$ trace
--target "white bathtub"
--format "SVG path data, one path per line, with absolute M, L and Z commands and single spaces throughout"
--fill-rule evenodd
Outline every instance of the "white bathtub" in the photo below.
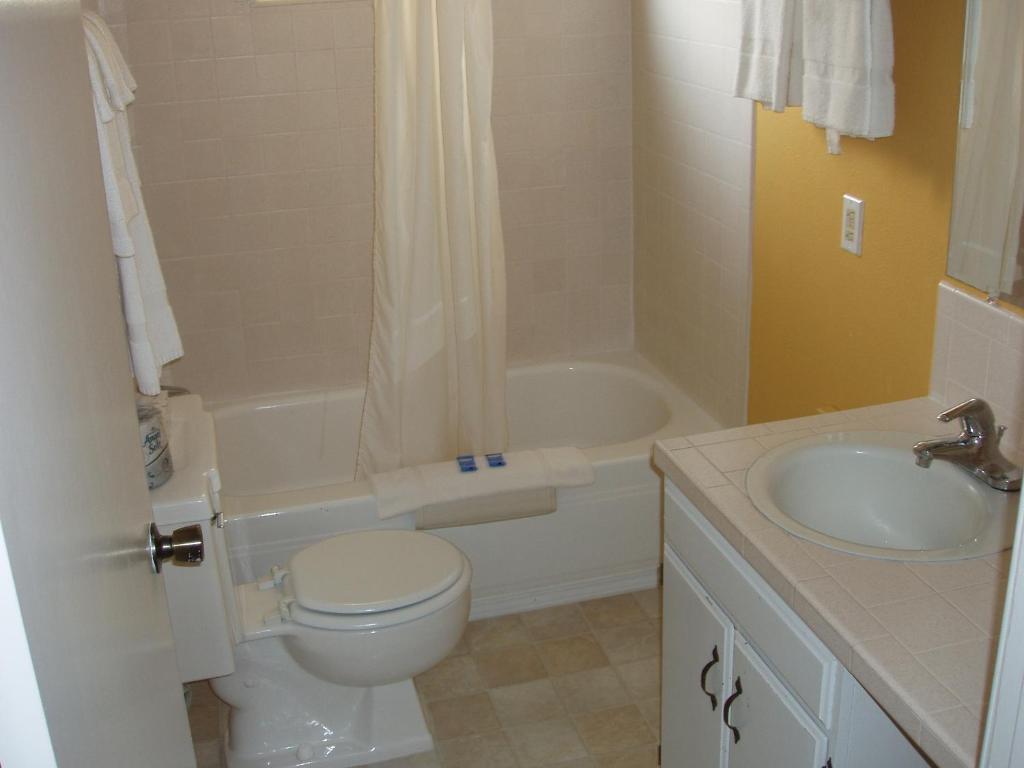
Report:
M 719 425 L 671 385 L 643 359 L 630 353 L 597 358 L 510 368 L 508 401 L 511 449 L 569 445 L 581 447 L 594 464 L 597 480 L 593 486 L 559 491 L 557 512 L 544 516 L 435 531 L 461 548 L 473 562 L 473 617 L 490 616 L 654 586 L 660 551 L 659 479 L 650 466 L 651 444 L 660 437 L 714 430 Z M 309 543 L 343 531 L 369 527 L 412 527 L 412 515 L 385 522 L 378 520 L 367 482 L 353 480 L 363 389 L 352 389 L 216 403 L 210 407 L 215 420 L 232 570 L 236 581 L 253 581 Z

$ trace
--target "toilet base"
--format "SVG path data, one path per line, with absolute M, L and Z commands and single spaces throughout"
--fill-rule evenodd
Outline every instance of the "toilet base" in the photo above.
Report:
M 225 742 L 225 761 L 228 768 L 295 768 L 300 765 L 321 768 L 350 768 L 389 760 L 432 750 L 434 745 L 424 720 L 412 681 L 403 682 L 367 690 L 372 698 L 369 716 L 369 732 L 344 735 L 340 738 L 284 746 L 278 750 L 255 755 L 232 749 L 230 733 Z
M 329 683 L 306 673 L 292 660 L 277 638 L 267 638 L 236 646 L 236 673 L 210 682 L 216 694 L 232 707 L 224 747 L 227 768 L 348 768 L 385 761 L 434 749 L 412 680 L 370 688 L 345 687 Z

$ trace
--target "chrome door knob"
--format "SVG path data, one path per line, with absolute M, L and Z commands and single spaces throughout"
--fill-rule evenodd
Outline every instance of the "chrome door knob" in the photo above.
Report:
M 201 526 L 197 524 L 178 528 L 169 535 L 160 534 L 156 524 L 152 523 L 149 529 L 149 551 L 154 571 L 160 573 L 164 561 L 172 560 L 174 565 L 185 566 L 193 566 L 201 564 L 204 558 L 204 544 Z

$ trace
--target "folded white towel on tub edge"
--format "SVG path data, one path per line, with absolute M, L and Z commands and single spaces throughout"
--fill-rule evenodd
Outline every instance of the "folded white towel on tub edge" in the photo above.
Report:
M 593 467 L 582 451 L 574 446 L 517 451 L 504 454 L 506 465 L 502 467 L 489 467 L 485 457 L 477 457 L 477 472 L 462 472 L 456 460 L 422 465 L 371 475 L 369 480 L 376 498 L 378 517 L 385 519 L 414 511 L 428 505 L 479 498 L 526 489 L 582 486 L 592 484 L 595 479 Z

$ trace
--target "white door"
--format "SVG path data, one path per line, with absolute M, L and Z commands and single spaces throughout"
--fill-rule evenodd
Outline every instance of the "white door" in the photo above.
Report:
M 733 629 L 731 623 L 686 569 L 670 549 L 666 547 L 664 565 L 662 748 L 662 765 L 666 768 L 716 768 L 722 764 L 723 748 L 722 712 L 730 670 Z
M 29 698 L 18 711 L 0 711 L 0 762 L 6 768 L 188 768 L 194 764 L 162 582 L 149 568 L 143 533 L 151 515 L 143 476 L 126 345 L 100 175 L 97 144 L 77 0 L 18 0 L 0 3 L 0 485 L 0 681 L 14 681 Z M 19 706 L 8 696 L 0 696 L 2 706 Z M 25 661 L 26 638 L 32 670 Z
M 796 700 L 775 676 L 745 639 L 736 633 L 733 651 L 731 691 L 724 707 L 723 716 L 730 731 L 728 738 L 728 768 L 763 768 L 770 766 L 793 768 L 825 768 L 827 757 L 827 737 L 803 710 Z

